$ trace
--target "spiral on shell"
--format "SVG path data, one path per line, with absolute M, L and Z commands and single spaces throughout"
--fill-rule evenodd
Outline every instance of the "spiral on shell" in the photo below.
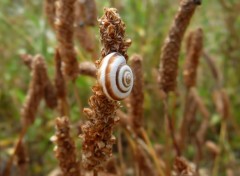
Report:
M 120 54 L 116 52 L 114 52 L 109 54 L 105 57 L 103 59 L 98 70 L 98 81 L 101 86 L 103 89 L 103 91 L 108 98 L 117 101 L 122 100 L 128 96 L 131 92 L 133 85 L 133 74 L 131 69 L 126 63 L 126 59 Z

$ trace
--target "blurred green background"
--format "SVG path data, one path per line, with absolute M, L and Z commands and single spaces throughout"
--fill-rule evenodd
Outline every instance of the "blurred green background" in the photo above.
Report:
M 0 101 L 0 162 L 5 162 L 11 153 L 21 128 L 20 117 L 20 110 L 25 99 L 30 79 L 30 72 L 20 59 L 19 55 L 25 53 L 34 55 L 39 53 L 45 57 L 48 67 L 48 72 L 51 78 L 53 78 L 54 68 L 54 61 L 53 57 L 56 44 L 56 38 L 54 33 L 47 21 L 43 8 L 43 1 L 17 0 L 0 0 L 0 7 Z M 160 59 L 161 46 L 172 22 L 175 14 L 178 8 L 179 0 L 132 0 L 114 1 L 101 0 L 97 1 L 98 17 L 101 17 L 103 13 L 103 7 L 117 7 L 122 18 L 126 25 L 126 36 L 132 39 L 132 45 L 128 52 L 130 56 L 134 53 L 142 55 L 144 59 L 145 95 L 145 126 L 150 137 L 153 142 L 163 142 L 159 126 L 163 119 L 160 115 L 162 111 L 162 105 L 156 91 L 152 91 L 157 89 L 156 78 L 156 71 L 159 65 Z M 240 5 L 239 0 L 203 0 L 201 7 L 198 8 L 192 20 L 187 32 L 200 27 L 204 30 L 204 50 L 215 59 L 218 68 L 223 78 L 223 86 L 230 97 L 231 109 L 232 116 L 236 121 L 239 128 L 240 128 L 240 39 Z M 54 120 L 57 114 L 46 108 L 43 102 L 38 113 L 38 117 L 27 133 L 26 138 L 27 147 L 30 154 L 30 175 L 46 175 L 58 164 L 52 151 L 53 145 L 48 139 L 54 134 Z M 211 125 L 217 128 L 220 123 L 220 117 L 216 112 L 212 98 L 212 90 L 216 87 L 206 62 L 202 58 L 198 72 L 198 91 L 211 113 L 212 121 Z M 77 80 L 77 84 L 83 108 L 87 106 L 87 100 L 91 93 L 91 86 L 96 82 L 91 78 L 80 76 Z M 70 86 L 68 95 L 71 107 L 71 117 L 72 121 L 78 123 L 79 119 L 83 118 L 75 100 L 73 90 Z M 240 137 L 234 133 L 230 134 L 230 138 L 229 143 L 236 159 L 239 161 L 240 157 Z M 182 71 L 185 55 L 185 46 L 183 42 L 180 58 L 179 77 L 178 86 L 180 94 L 184 94 L 184 89 Z M 76 48 L 79 54 L 77 59 L 80 61 L 92 60 L 91 56 L 82 49 L 80 45 L 76 43 Z M 95 37 L 95 41 L 100 48 L 98 28 L 97 26 L 90 29 Z M 208 134 L 208 138 L 217 141 L 218 135 L 217 129 L 215 134 Z M 180 107 L 178 111 L 178 116 L 182 115 L 182 110 Z M 187 154 L 191 159 L 191 148 Z M 228 161 L 223 159 L 222 162 L 226 165 Z M 76 140 L 79 146 L 81 140 Z M 206 167 L 209 163 L 203 163 Z M 181 98 L 179 102 L 181 105 Z

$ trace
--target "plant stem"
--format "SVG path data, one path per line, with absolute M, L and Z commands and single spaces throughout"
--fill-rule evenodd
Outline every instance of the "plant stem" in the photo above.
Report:
M 122 142 L 122 133 L 121 129 L 119 129 L 119 133 L 118 142 L 117 146 L 118 146 L 119 159 L 120 163 L 120 171 L 121 175 L 124 175 L 124 167 L 125 169 L 123 157 Z
M 168 105 L 168 97 L 167 97 L 163 100 L 164 106 L 164 113 L 166 118 L 165 118 L 167 122 L 167 125 L 169 126 L 167 126 L 170 133 L 170 137 L 171 136 L 174 147 L 178 157 L 179 156 L 181 155 L 181 151 L 179 147 L 178 148 L 178 144 L 175 136 L 175 132 L 173 120 L 170 116 L 169 114 Z
M 153 159 L 156 166 L 156 168 L 158 172 L 159 175 L 161 176 L 165 176 L 164 172 L 162 168 L 161 163 L 160 163 L 156 153 L 147 134 L 145 130 L 143 129 L 145 128 L 141 128 L 141 130 L 140 130 L 145 141 L 148 147 L 149 152 Z
M 10 172 L 12 164 L 14 159 L 14 157 L 18 151 L 21 144 L 23 138 L 27 131 L 28 127 L 29 126 L 25 126 L 20 133 L 17 144 L 16 145 L 14 149 L 14 151 L 10 158 L 9 159 L 3 172 L 3 174 L 4 176 L 8 176 L 12 174 Z
M 227 129 L 227 125 L 225 121 L 225 119 L 222 119 L 221 127 L 220 132 L 219 143 L 220 141 L 220 149 L 222 150 L 220 150 L 222 153 L 223 150 L 226 137 Z M 221 157 L 221 152 L 216 158 L 215 157 L 214 166 L 212 172 L 212 176 L 218 176 L 219 169 L 219 165 Z

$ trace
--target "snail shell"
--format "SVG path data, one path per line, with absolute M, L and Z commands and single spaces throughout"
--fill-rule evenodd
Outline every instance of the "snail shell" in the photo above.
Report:
M 105 57 L 103 59 L 98 70 L 98 81 L 103 89 L 104 92 L 106 96 L 110 99 L 118 101 L 123 99 L 127 97 L 130 93 L 132 89 L 133 85 L 133 74 L 131 69 L 126 63 L 126 59 L 120 54 L 116 52 L 114 52 L 109 54 Z

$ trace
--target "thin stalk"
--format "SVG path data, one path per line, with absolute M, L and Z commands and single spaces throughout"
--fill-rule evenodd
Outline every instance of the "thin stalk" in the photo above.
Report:
M 125 166 L 124 165 L 123 153 L 122 144 L 122 132 L 120 128 L 119 130 L 119 134 L 117 147 L 118 147 L 119 158 L 120 164 L 120 171 L 121 175 L 124 175 L 124 170 Z
M 66 97 L 62 97 L 61 99 L 60 97 L 60 109 L 59 112 L 60 110 L 59 114 L 62 116 L 65 116 L 70 117 L 69 109 L 69 105 L 67 100 Z
M 159 175 L 160 176 L 165 176 L 163 169 L 155 151 L 147 134 L 145 130 L 143 129 L 145 128 L 141 128 L 140 130 L 143 137 L 148 147 L 149 154 L 151 155 L 155 164 L 157 171 Z
M 11 175 L 10 172 L 13 161 L 16 154 L 17 153 L 23 139 L 23 138 L 27 131 L 28 127 L 29 126 L 25 126 L 22 130 L 19 135 L 18 141 L 14 149 L 14 151 L 10 158 L 9 159 L 5 168 L 3 172 L 3 174 L 4 176 L 8 176 Z
M 188 125 L 188 121 L 187 117 L 189 105 L 189 90 L 187 87 L 185 95 L 184 109 L 183 116 L 180 127 L 180 134 L 181 148 L 181 152 L 184 151 L 185 145 L 186 136 L 186 132 Z
M 134 157 L 135 157 L 137 148 L 135 141 L 131 138 L 131 134 L 129 130 L 125 129 L 125 133 L 128 141 L 130 145 L 133 152 Z M 138 166 L 137 162 L 134 162 L 134 166 L 135 174 L 136 175 L 139 173 L 138 170 L 137 164 Z
M 170 133 L 170 137 L 171 136 L 175 151 L 176 151 L 177 155 L 177 156 L 181 156 L 181 151 L 179 147 L 178 148 L 178 144 L 175 136 L 175 132 L 173 120 L 170 116 L 169 114 L 168 103 L 168 97 L 167 97 L 163 100 L 164 108 L 164 113 L 166 118 L 165 118 L 167 121 L 168 128 Z
M 219 151 L 222 151 L 224 147 L 224 143 L 226 138 L 227 129 L 227 125 L 224 119 L 223 121 L 222 119 L 220 134 L 219 140 L 220 144 L 220 148 L 221 150 Z M 218 176 L 219 174 L 218 175 L 219 169 L 219 165 L 221 158 L 221 154 L 220 154 L 215 158 L 214 165 L 212 172 L 212 176 Z

